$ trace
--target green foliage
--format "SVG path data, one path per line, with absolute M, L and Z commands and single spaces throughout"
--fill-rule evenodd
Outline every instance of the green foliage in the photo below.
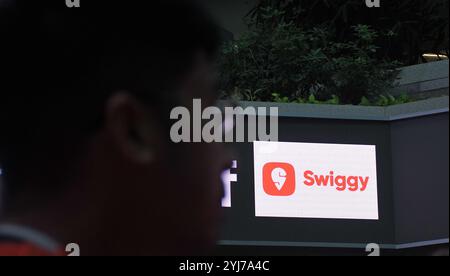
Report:
M 390 62 L 377 59 L 376 54 L 379 48 L 375 45 L 375 41 L 380 35 L 370 27 L 365 25 L 357 25 L 352 28 L 352 40 L 340 42 L 336 39 L 336 35 L 330 28 L 316 27 L 305 29 L 300 28 L 292 21 L 286 21 L 286 12 L 269 6 L 261 9 L 260 18 L 249 20 L 249 31 L 236 40 L 224 45 L 220 61 L 220 85 L 224 94 L 238 100 L 289 102 L 303 102 L 339 104 L 359 104 L 362 97 L 373 100 L 391 88 L 398 74 L 395 68 L 399 67 L 399 62 Z
M 312 104 L 321 104 L 336 105 L 340 104 L 340 100 L 338 96 L 334 95 L 328 100 L 317 100 L 314 94 L 310 94 L 308 98 L 306 99 L 299 98 L 296 100 L 293 101 L 297 103 Z
M 402 104 L 406 103 L 411 102 L 411 99 L 405 94 L 395 97 L 389 94 L 385 94 L 387 95 L 381 95 L 372 101 L 371 101 L 365 97 L 364 96 L 361 100 L 360 105 L 365 106 L 386 106 Z
M 410 97 L 405 94 L 396 97 L 389 94 L 381 95 L 371 101 L 367 97 L 363 96 L 360 101 L 359 105 L 364 106 L 386 106 L 402 104 L 407 103 L 412 101 Z M 315 98 L 314 94 L 312 94 L 308 97 L 306 99 L 300 98 L 291 101 L 288 97 L 283 97 L 278 93 L 273 93 L 273 102 L 282 103 L 290 103 L 313 104 L 317 104 L 338 105 L 342 103 L 337 95 L 332 95 L 331 99 L 323 101 L 319 100 Z
M 289 98 L 285 96 L 283 97 L 278 93 L 274 93 L 272 94 L 273 100 L 274 102 L 281 103 L 288 103 L 290 102 Z
M 376 56 L 383 58 L 396 59 L 407 65 L 416 64 L 424 52 L 434 52 L 449 51 L 449 0 L 383 0 L 380 8 L 367 8 L 364 0 L 260 0 L 258 4 L 249 15 L 257 24 L 264 24 L 266 19 L 265 8 L 270 7 L 283 11 L 284 20 L 293 22 L 298 26 L 309 28 L 316 26 L 322 26 L 333 29 L 337 36 L 337 40 L 341 42 L 348 41 L 352 36 L 352 26 L 360 24 L 372 26 L 379 33 L 384 35 L 377 38 L 377 43 L 381 47 Z
M 361 100 L 360 105 L 365 106 L 369 106 L 373 105 L 367 97 L 363 96 Z

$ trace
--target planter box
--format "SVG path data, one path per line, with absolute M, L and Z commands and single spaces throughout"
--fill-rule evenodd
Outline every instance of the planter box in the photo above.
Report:
M 413 248 L 428 245 L 448 243 L 449 221 L 449 124 L 448 116 L 449 106 L 449 96 L 389 107 L 376 107 L 294 104 L 286 104 L 242 102 L 242 106 L 265 107 L 279 107 L 279 141 L 292 142 L 375 145 L 377 153 L 378 201 L 380 219 L 376 221 L 323 219 L 283 218 L 265 218 L 255 217 L 254 192 L 253 152 L 252 143 L 235 143 L 238 165 L 238 182 L 231 186 L 232 207 L 225 210 L 227 222 L 224 226 L 220 245 L 261 246 L 364 248 L 367 243 L 379 243 L 382 248 L 391 249 Z

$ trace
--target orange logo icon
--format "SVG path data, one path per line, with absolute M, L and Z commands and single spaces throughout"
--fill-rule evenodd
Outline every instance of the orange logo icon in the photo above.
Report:
M 273 196 L 289 196 L 295 193 L 295 172 L 294 168 L 291 164 L 285 163 L 279 163 L 275 162 L 265 164 L 263 168 L 263 188 L 266 194 Z

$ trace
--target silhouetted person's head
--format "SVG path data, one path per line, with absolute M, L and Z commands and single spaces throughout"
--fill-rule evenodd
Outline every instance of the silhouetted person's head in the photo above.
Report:
M 25 1 L 3 1 L 0 14 L 0 161 L 6 184 L 6 215 L 11 221 L 30 225 L 57 237 L 62 245 L 71 242 L 79 243 L 84 254 L 190 254 L 211 244 L 216 236 L 217 219 L 222 193 L 220 179 L 220 173 L 228 163 L 225 151 L 220 144 L 175 144 L 171 142 L 169 132 L 172 122 L 169 117 L 170 111 L 174 106 L 192 106 L 192 98 L 201 98 L 203 105 L 211 105 L 215 102 L 213 59 L 219 43 L 214 25 L 202 11 L 185 1 L 154 0 L 150 1 L 83 1 L 80 8 L 67 8 L 64 1 Z

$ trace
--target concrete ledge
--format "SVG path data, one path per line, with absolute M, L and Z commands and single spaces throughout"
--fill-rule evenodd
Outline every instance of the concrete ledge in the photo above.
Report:
M 401 72 L 399 78 L 398 85 L 403 85 L 422 82 L 439 79 L 447 79 L 448 81 L 449 75 L 449 63 L 449 60 L 440 61 L 421 64 L 399 68 Z M 447 85 L 448 88 L 448 82 Z
M 397 87 L 394 88 L 389 92 L 393 95 L 407 94 L 414 98 L 422 98 L 449 95 L 449 63 L 448 59 L 443 61 L 434 62 L 416 65 L 400 68 L 400 72 L 399 79 L 396 83 Z
M 272 241 L 250 241 L 228 240 L 221 240 L 216 244 L 220 245 L 233 246 L 263 246 L 290 247 L 309 247 L 332 248 L 366 248 L 368 243 L 337 243 L 315 242 L 294 242 Z M 399 250 L 404 249 L 421 247 L 434 245 L 445 244 L 449 243 L 449 238 L 443 239 L 417 242 L 404 244 L 379 244 L 381 249 L 394 249 Z
M 449 112 L 449 96 L 442 96 L 444 97 L 433 98 L 404 104 L 385 107 L 385 109 L 387 120 L 391 121 L 410 118 L 423 116 L 441 113 Z
M 384 107 L 364 106 L 342 105 L 301 104 L 291 103 L 256 102 L 246 102 L 248 101 L 239 102 L 240 106 L 244 108 L 249 107 L 255 107 L 253 108 L 263 107 L 267 108 L 272 107 L 278 107 L 279 113 L 279 117 L 306 118 L 331 119 L 354 120 L 387 121 L 391 121 L 442 113 L 449 112 L 449 96 L 434 98 L 403 104 Z

